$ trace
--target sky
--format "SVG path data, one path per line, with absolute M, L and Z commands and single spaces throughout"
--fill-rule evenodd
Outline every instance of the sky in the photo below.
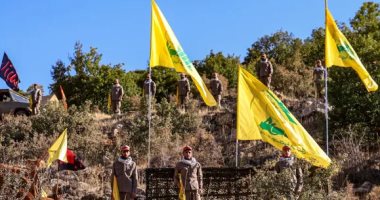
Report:
M 148 65 L 150 42 L 150 30 L 151 0 L 34 0 L 19 0 L 15 1 L 2 1 L 1 9 L 0 53 L 6 52 L 16 69 L 21 81 L 18 87 L 25 91 L 32 83 L 42 84 L 47 96 L 49 84 L 53 83 L 51 76 L 51 68 L 58 60 L 62 60 L 65 64 L 69 64 L 69 58 L 74 54 L 74 44 L 78 42 L 82 43 L 84 52 L 88 52 L 90 47 L 94 47 L 103 55 L 101 64 L 113 64 L 124 63 L 124 70 L 146 69 Z M 194 0 L 155 0 L 168 21 L 184 50 L 191 60 L 203 60 L 210 51 L 239 56 L 242 61 L 247 54 L 247 49 L 261 37 L 272 34 L 280 30 L 288 31 L 298 38 L 305 39 L 310 36 L 313 29 L 324 26 L 324 0 Z M 330 0 L 328 3 L 331 13 L 338 22 L 349 23 L 365 0 Z M 0 88 L 7 88 L 6 83 L 0 79 Z M 379 4 L 379 0 L 373 1 Z

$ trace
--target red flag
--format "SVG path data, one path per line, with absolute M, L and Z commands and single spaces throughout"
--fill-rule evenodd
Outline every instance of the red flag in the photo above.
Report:
M 66 157 L 68 162 L 67 163 L 60 161 L 59 162 L 58 169 L 61 170 L 69 170 L 76 171 L 81 170 L 86 168 L 80 159 L 76 156 L 74 152 L 69 149 L 67 149 Z
M 66 109 L 67 111 L 68 107 L 66 100 L 66 97 L 63 90 L 62 86 L 60 84 L 60 90 L 63 104 L 65 109 Z

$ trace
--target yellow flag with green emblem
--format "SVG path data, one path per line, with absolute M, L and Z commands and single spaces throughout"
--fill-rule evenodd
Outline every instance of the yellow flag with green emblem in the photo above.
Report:
M 326 20 L 326 26 L 325 49 L 325 61 L 327 67 L 337 66 L 342 67 L 350 67 L 354 69 L 369 92 L 375 91 L 379 88 L 377 84 L 372 78 L 361 62 L 355 51 L 350 44 L 346 38 L 338 28 L 333 17 L 327 7 L 325 8 Z
M 241 67 L 239 67 L 238 82 L 237 113 L 237 140 L 262 140 L 271 144 L 276 148 L 281 150 L 284 145 L 289 146 L 296 157 L 303 159 L 316 166 L 327 168 L 330 164 L 331 160 L 308 133 L 276 95 L 250 73 Z
M 182 182 L 181 174 L 179 172 L 178 176 L 179 180 L 179 194 L 178 199 L 181 200 L 186 200 L 185 190 L 184 186 Z
M 164 67 L 173 68 L 178 72 L 185 73 L 191 77 L 202 97 L 205 103 L 209 106 L 216 106 L 217 104 L 214 98 L 208 90 L 205 84 L 190 60 L 183 50 L 174 33 L 171 28 L 166 19 L 157 5 L 154 0 L 152 0 L 151 32 L 150 62 L 150 67 L 155 67 L 160 66 Z
M 116 176 L 113 177 L 112 193 L 112 200 L 120 200 L 120 197 L 118 185 Z
M 55 160 L 59 160 L 65 162 L 67 162 L 66 151 L 67 153 L 67 130 L 66 128 L 63 132 L 48 150 L 49 156 L 49 158 L 47 162 L 47 167 L 49 167 Z

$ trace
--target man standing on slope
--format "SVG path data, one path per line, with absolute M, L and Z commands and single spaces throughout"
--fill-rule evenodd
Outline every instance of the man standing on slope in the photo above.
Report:
M 121 113 L 120 109 L 121 107 L 121 103 L 124 93 L 123 87 L 119 84 L 119 79 L 115 79 L 115 83 L 112 88 L 111 93 L 112 107 L 113 113 L 120 115 Z
M 40 89 L 39 89 L 37 84 L 33 84 L 33 89 L 30 94 L 31 95 L 32 107 L 32 111 L 33 115 L 38 115 L 40 112 L 40 108 L 42 97 L 42 93 Z
M 267 58 L 267 56 L 265 53 L 261 53 L 261 57 L 259 62 L 257 64 L 256 70 L 257 76 L 261 82 L 269 88 L 270 88 L 271 78 L 271 77 L 273 73 L 273 67 L 271 63 Z
M 203 193 L 203 179 L 202 168 L 200 164 L 192 155 L 192 148 L 189 146 L 185 146 L 183 149 L 183 158 L 176 164 L 174 177 L 174 181 L 178 188 L 183 188 L 185 191 L 186 200 L 201 200 L 201 193 Z
M 292 156 L 291 152 L 291 148 L 288 146 L 284 146 L 282 149 L 282 154 L 279 160 L 275 165 L 275 169 L 277 173 L 283 173 L 286 180 L 280 180 L 281 184 L 285 185 L 285 191 L 287 199 L 298 199 L 298 194 L 302 191 L 303 183 L 303 175 L 302 170 L 301 168 L 297 166 L 295 158 Z
M 137 168 L 136 164 L 132 159 L 130 155 L 130 147 L 126 145 L 124 145 L 120 147 L 121 156 L 113 163 L 113 165 L 111 179 L 112 179 L 111 183 L 111 187 L 113 187 L 113 181 L 114 177 L 116 177 L 118 189 L 119 191 L 120 200 L 134 200 L 136 197 L 137 188 L 138 180 Z

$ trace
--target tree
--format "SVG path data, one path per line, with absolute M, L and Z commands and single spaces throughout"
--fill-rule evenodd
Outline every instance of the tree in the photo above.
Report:
M 272 89 L 279 91 L 288 96 L 303 97 L 310 96 L 312 89 L 311 77 L 312 73 L 312 69 L 304 64 L 303 60 L 302 51 L 303 44 L 302 39 L 294 38 L 292 34 L 283 31 L 279 31 L 271 35 L 267 35 L 259 39 L 259 40 L 252 44 L 248 51 L 247 55 L 244 59 L 244 63 L 247 67 L 249 71 L 256 75 L 257 64 L 259 61 L 261 51 L 262 52 L 266 53 L 272 64 L 274 69 L 274 72 L 272 78 Z
M 58 60 L 54 66 L 53 64 L 51 73 L 54 83 L 50 85 L 49 89 L 60 97 L 59 86 L 62 86 L 65 92 L 67 98 L 68 104 L 83 105 L 88 99 L 96 106 L 106 111 L 107 103 L 107 99 L 115 79 L 118 78 L 125 91 L 127 96 L 136 95 L 139 93 L 139 89 L 134 81 L 132 76 L 128 75 L 122 68 L 123 64 L 109 65 L 101 64 L 102 55 L 98 53 L 96 48 L 91 47 L 89 53 L 83 52 L 81 43 L 77 42 L 74 48 L 75 52 L 73 56 L 69 58 L 70 64 L 66 66 L 62 61 Z M 73 75 L 69 72 L 73 71 Z M 123 101 L 123 105 L 127 102 Z
M 194 64 L 200 74 L 205 74 L 207 78 L 211 78 L 212 72 L 216 72 L 224 76 L 228 81 L 228 88 L 232 88 L 236 87 L 237 83 L 237 70 L 240 63 L 240 58 L 236 56 L 232 55 L 230 55 L 224 56 L 222 52 L 214 53 L 210 50 L 210 54 L 206 56 L 205 60 L 199 61 L 195 61 Z

